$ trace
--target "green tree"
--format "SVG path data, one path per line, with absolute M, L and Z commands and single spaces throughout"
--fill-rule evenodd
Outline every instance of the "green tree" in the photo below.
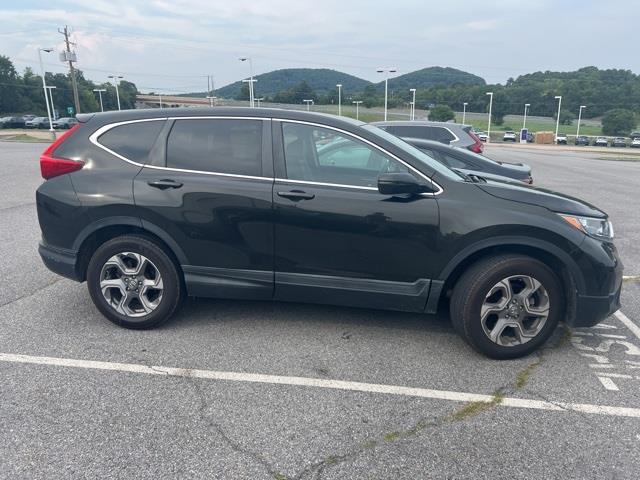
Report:
M 243 83 L 238 94 L 235 97 L 236 100 L 243 101 L 248 101 L 250 97 L 249 83 Z
M 455 114 L 453 110 L 447 105 L 437 105 L 430 110 L 428 116 L 428 120 L 433 121 L 440 121 L 444 122 L 455 119 Z
M 576 116 L 571 112 L 567 110 L 561 110 L 560 117 L 560 124 L 565 125 L 571 125 L 576 118 Z M 557 111 L 553 116 L 554 119 L 557 119 Z
M 628 135 L 633 130 L 634 130 L 637 124 L 637 119 L 633 111 L 625 109 L 612 109 L 605 113 L 602 119 L 602 130 L 605 135 Z

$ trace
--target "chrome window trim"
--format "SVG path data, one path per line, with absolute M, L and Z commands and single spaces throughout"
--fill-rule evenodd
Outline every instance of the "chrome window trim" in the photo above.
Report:
M 427 181 L 436 188 L 435 192 L 422 193 L 423 196 L 437 196 L 443 192 L 442 187 L 427 176 L 398 157 L 378 145 L 351 132 L 335 127 L 319 123 L 297 120 L 267 117 L 221 116 L 167 116 L 153 118 L 130 120 L 111 123 L 102 126 L 89 136 L 89 141 L 95 146 L 132 165 L 158 170 L 170 171 L 236 178 L 273 182 L 278 181 L 321 186 L 377 191 L 377 188 L 352 185 L 317 182 L 258 176 L 251 176 L 218 172 L 214 172 L 147 165 L 131 160 L 101 144 L 97 139 L 103 134 L 113 128 L 124 125 L 145 122 L 156 121 L 179 120 L 185 119 L 190 120 L 225 119 L 238 120 L 256 120 L 261 121 L 272 120 L 309 125 L 337 131 L 367 144 L 379 150 L 402 164 Z
M 382 152 L 386 155 L 394 159 L 430 183 L 436 190 L 434 193 L 426 192 L 420 195 L 431 196 L 435 196 L 439 195 L 444 191 L 440 185 L 424 174 L 395 155 L 376 144 L 351 132 L 335 127 L 317 123 L 305 121 L 288 119 L 274 118 L 272 119 L 274 120 L 286 123 L 293 123 L 309 125 L 337 131 L 354 138 L 375 148 Z M 377 190 L 377 188 L 352 185 L 335 184 L 316 182 L 285 179 L 288 181 L 293 181 L 297 183 L 316 184 L 321 185 L 347 187 L 347 188 L 370 189 Z M 284 179 L 275 179 L 278 180 L 286 180 Z

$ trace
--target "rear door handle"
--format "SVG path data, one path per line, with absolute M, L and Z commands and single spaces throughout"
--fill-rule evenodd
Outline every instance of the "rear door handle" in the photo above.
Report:
M 171 188 L 179 188 L 183 186 L 183 184 L 174 180 L 168 179 L 162 179 L 160 180 L 156 180 L 147 182 L 149 186 L 163 190 Z
M 277 194 L 278 196 L 289 199 L 294 201 L 303 200 L 309 200 L 315 198 L 315 194 L 308 193 L 301 190 L 293 190 L 289 191 L 278 191 Z

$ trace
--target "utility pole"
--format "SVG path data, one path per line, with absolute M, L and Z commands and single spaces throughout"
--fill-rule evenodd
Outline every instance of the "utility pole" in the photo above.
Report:
M 63 30 L 59 29 L 58 30 L 65 38 L 66 49 L 66 53 L 64 55 L 64 59 L 68 61 L 70 72 L 70 76 L 72 81 L 72 85 L 73 91 L 76 114 L 81 112 L 75 69 L 72 62 L 76 61 L 75 53 L 72 53 L 70 46 L 72 43 L 69 39 L 69 33 L 68 26 L 65 26 Z

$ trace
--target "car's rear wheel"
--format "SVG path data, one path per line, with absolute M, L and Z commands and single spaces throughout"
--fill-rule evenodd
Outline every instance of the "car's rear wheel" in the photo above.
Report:
M 454 288 L 450 306 L 451 319 L 455 328 L 474 349 L 492 358 L 501 359 L 517 358 L 529 354 L 545 342 L 553 332 L 565 311 L 565 300 L 561 283 L 550 267 L 535 259 L 520 255 L 502 255 L 484 259 L 470 267 L 460 278 Z
M 143 236 L 129 235 L 115 238 L 105 243 L 96 250 L 89 263 L 87 273 L 87 280 L 89 292 L 94 303 L 100 312 L 110 321 L 126 328 L 143 329 L 156 327 L 170 318 L 180 305 L 183 295 L 183 287 L 176 264 L 163 248 Z

